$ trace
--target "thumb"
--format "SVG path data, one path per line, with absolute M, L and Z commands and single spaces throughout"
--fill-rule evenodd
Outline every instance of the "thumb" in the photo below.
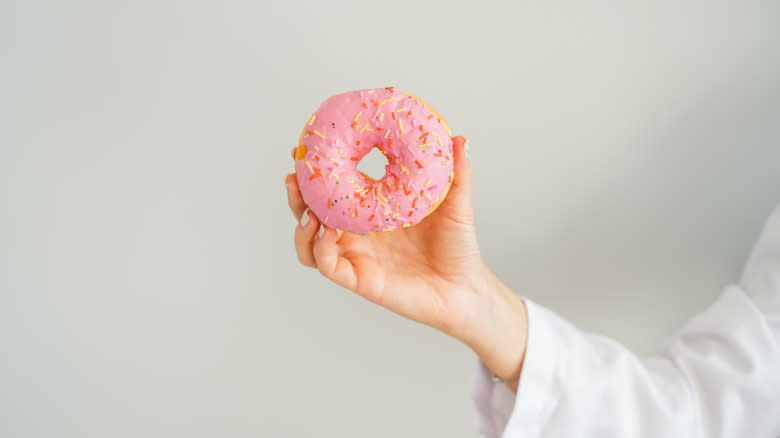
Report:
M 466 155 L 466 150 L 468 139 L 462 136 L 457 136 L 452 138 L 453 142 L 454 172 L 454 178 L 452 184 L 451 190 L 457 192 L 464 192 L 461 196 L 465 195 L 470 199 L 473 171 Z
M 466 144 L 468 140 L 462 136 L 457 136 L 452 138 L 453 142 L 454 174 L 453 182 L 445 199 L 440 207 L 444 207 L 451 214 L 468 217 L 472 216 L 471 194 L 472 180 L 472 168 L 466 155 Z

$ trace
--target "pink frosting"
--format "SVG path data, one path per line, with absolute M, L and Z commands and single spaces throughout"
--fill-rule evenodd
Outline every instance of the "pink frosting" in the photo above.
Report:
M 324 225 L 355 233 L 372 233 L 416 224 L 436 208 L 445 195 L 452 180 L 453 170 L 452 142 L 447 125 L 427 104 L 415 97 L 391 88 L 380 88 L 353 91 L 333 96 L 324 102 L 307 123 L 302 134 L 296 156 L 296 169 L 299 186 L 306 203 Z M 367 179 L 357 168 L 358 162 L 376 146 L 388 159 L 385 175 L 378 181 Z

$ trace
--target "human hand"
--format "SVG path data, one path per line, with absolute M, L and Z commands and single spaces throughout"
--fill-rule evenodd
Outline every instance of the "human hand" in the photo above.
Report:
M 320 221 L 307 207 L 302 197 L 294 174 L 287 175 L 285 182 L 288 188 L 288 203 L 299 224 L 296 228 L 294 239 L 298 257 L 302 264 L 318 269 L 325 277 L 371 301 L 412 320 L 431 326 L 466 343 L 482 356 L 486 354 L 490 356 L 485 362 L 499 375 L 510 376 L 517 367 L 517 357 L 494 360 L 498 330 L 517 328 L 506 326 L 511 318 L 516 327 L 517 317 L 509 312 L 526 311 L 521 301 L 496 279 L 482 261 L 477 241 L 471 199 L 472 170 L 466 155 L 465 137 L 453 137 L 454 179 L 448 193 L 438 208 L 417 225 L 365 236 L 325 227 L 319 237 Z M 516 345 L 524 345 L 524 334 L 521 341 L 508 350 L 517 350 Z M 516 342 L 515 336 L 507 342 Z

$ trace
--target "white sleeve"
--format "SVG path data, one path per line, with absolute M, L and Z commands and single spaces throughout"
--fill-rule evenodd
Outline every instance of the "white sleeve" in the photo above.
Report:
M 747 265 L 740 282 L 726 287 L 716 302 L 681 328 L 662 354 L 651 358 L 639 358 L 611 339 L 581 331 L 567 321 L 527 299 L 529 329 L 527 349 L 516 396 L 502 384 L 492 384 L 490 371 L 480 362 L 472 384 L 472 397 L 476 406 L 478 430 L 487 438 L 542 437 L 780 437 L 780 211 L 779 207 L 770 220 Z

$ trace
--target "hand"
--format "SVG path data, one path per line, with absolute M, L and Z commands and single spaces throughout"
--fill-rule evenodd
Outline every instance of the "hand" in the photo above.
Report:
M 453 137 L 455 176 L 447 196 L 437 209 L 417 225 L 368 236 L 362 236 L 326 227 L 319 237 L 320 222 L 304 203 L 294 173 L 284 178 L 288 189 L 288 203 L 300 225 L 303 214 L 308 215 L 306 225 L 296 227 L 294 240 L 299 259 L 304 265 L 316 268 L 326 277 L 372 302 L 387 308 L 405 317 L 438 329 L 465 342 L 481 355 L 491 356 L 484 361 L 499 376 L 509 378 L 514 374 L 519 374 L 525 342 L 525 309 L 522 301 L 498 281 L 482 262 L 476 236 L 471 199 L 472 170 L 465 153 L 465 137 Z M 507 342 L 513 354 L 494 351 L 502 349 L 501 342 Z M 507 340 L 507 335 L 496 333 L 504 330 L 517 333 Z M 497 359 L 496 355 L 514 357 Z

